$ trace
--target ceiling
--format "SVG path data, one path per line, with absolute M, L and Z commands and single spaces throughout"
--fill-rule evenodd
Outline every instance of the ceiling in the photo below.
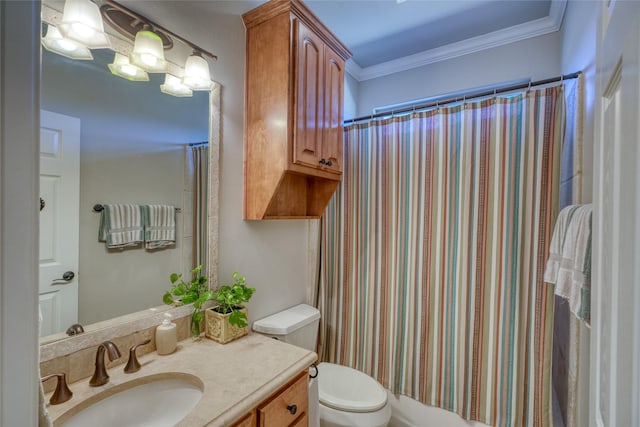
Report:
M 346 65 L 349 73 L 358 80 L 364 80 L 408 69 L 559 30 L 567 0 L 345 0 L 306 0 L 306 4 L 320 19 L 353 53 L 353 60 Z M 214 1 L 216 11 L 223 13 L 241 14 L 264 2 L 259 0 Z

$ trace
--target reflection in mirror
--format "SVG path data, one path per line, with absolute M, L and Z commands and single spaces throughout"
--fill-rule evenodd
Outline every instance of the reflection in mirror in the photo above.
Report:
M 66 338 L 64 331 L 74 322 L 86 325 L 162 305 L 163 292 L 169 288 L 169 275 L 174 272 L 187 274 L 193 266 L 205 259 L 206 238 L 197 245 L 193 234 L 206 227 L 206 205 L 194 221 L 194 196 L 200 192 L 206 201 L 206 190 L 208 157 L 206 148 L 192 146 L 209 140 L 209 92 L 194 92 L 193 97 L 179 98 L 161 93 L 159 86 L 164 82 L 164 74 L 150 74 L 150 82 L 131 82 L 110 74 L 107 64 L 113 62 L 114 53 L 108 49 L 92 50 L 94 61 L 73 60 L 43 50 L 41 93 L 42 119 L 41 188 L 46 205 L 41 214 L 41 288 L 42 335 L 55 334 Z M 95 204 L 148 204 L 171 205 L 180 210 L 175 214 L 176 243 L 160 249 L 145 249 L 144 244 L 120 249 L 110 249 L 97 238 L 101 214 L 93 210 Z M 76 132 L 79 140 L 79 161 L 72 171 L 49 169 L 52 158 L 73 158 L 72 147 L 65 144 Z M 59 262 L 61 255 L 75 252 L 79 255 L 77 267 Z M 78 182 L 76 191 L 66 193 L 60 189 L 76 174 Z M 58 280 L 67 270 L 75 273 L 72 280 Z M 64 292 L 71 294 L 70 303 L 60 296 Z M 74 290 L 77 294 L 77 308 L 73 307 Z M 72 209 L 65 215 L 65 207 Z

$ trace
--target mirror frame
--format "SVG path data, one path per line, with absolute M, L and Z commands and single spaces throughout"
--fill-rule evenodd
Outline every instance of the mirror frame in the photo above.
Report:
M 40 363 L 93 345 L 97 345 L 106 339 L 127 335 L 135 332 L 161 323 L 165 312 L 170 312 L 175 320 L 190 315 L 192 311 L 191 305 L 176 307 L 162 305 L 157 307 L 140 311 L 84 326 L 85 333 L 68 337 L 65 332 L 40 338 Z M 221 85 L 215 81 L 209 97 L 209 165 L 208 188 L 208 212 L 207 216 L 208 236 L 208 251 L 207 274 L 210 290 L 218 286 L 218 247 L 219 225 L 219 175 L 220 171 L 219 162 L 221 138 Z M 61 19 L 61 13 L 43 2 L 41 23 L 55 23 Z M 117 51 L 127 49 L 118 38 L 110 38 Z
M 83 334 L 68 336 L 64 333 L 49 335 L 40 340 L 40 363 L 92 346 L 97 345 L 105 340 L 127 335 L 160 324 L 165 312 L 169 312 L 175 320 L 190 315 L 192 311 L 192 304 L 185 306 L 177 307 L 161 306 L 117 317 L 93 324 L 87 325 Z M 209 124 L 209 162 L 207 227 L 208 225 L 208 260 L 207 275 L 210 290 L 218 286 L 218 246 L 219 224 L 219 162 L 221 135 L 221 85 L 215 81 L 210 93 Z

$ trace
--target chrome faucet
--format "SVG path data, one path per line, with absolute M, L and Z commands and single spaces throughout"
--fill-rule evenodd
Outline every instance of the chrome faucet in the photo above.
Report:
M 104 361 L 104 354 L 106 350 L 110 360 L 113 361 L 121 357 L 121 355 L 116 345 L 110 341 L 106 341 L 98 346 L 96 354 L 95 370 L 93 375 L 89 382 L 90 386 L 100 386 L 106 384 L 109 380 L 109 376 L 107 373 Z

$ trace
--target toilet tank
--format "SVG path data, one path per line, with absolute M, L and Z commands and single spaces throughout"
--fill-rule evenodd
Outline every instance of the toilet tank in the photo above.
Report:
M 316 345 L 320 312 L 315 308 L 306 304 L 300 304 L 253 322 L 253 331 L 272 337 L 277 339 L 312 351 L 316 351 Z

